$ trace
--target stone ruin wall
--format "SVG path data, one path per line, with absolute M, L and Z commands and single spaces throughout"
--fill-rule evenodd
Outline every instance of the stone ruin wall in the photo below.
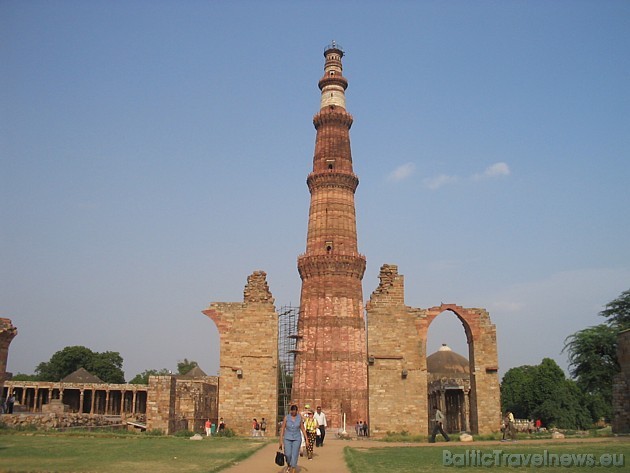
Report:
M 204 432 L 204 425 L 206 420 L 209 419 L 213 422 L 217 423 L 218 415 L 217 417 L 218 409 L 217 403 L 218 395 L 218 377 L 207 377 L 200 379 L 184 379 L 178 378 L 176 381 L 176 393 L 175 412 L 186 420 L 187 429 L 194 432 Z
M 9 345 L 13 339 L 17 334 L 17 329 L 12 324 L 11 320 L 7 318 L 0 318 L 0 393 L 2 393 L 4 382 L 8 377 L 6 370 L 7 365 Z
M 405 431 L 416 434 L 428 431 L 426 398 L 427 384 L 426 362 L 423 370 L 424 348 L 418 336 L 418 329 L 416 322 L 419 315 L 418 311 L 404 305 L 404 276 L 398 274 L 396 265 L 384 265 L 381 269 L 379 286 L 372 294 L 367 305 L 368 333 L 369 425 L 371 434 L 377 436 L 382 435 L 389 431 Z
M 218 416 L 223 418 L 227 428 L 234 430 L 238 435 L 250 435 L 253 417 L 259 420 L 264 417 L 267 421 L 269 434 L 275 433 L 275 426 L 278 414 L 278 317 L 274 305 L 274 300 L 267 284 L 265 271 L 257 271 L 248 277 L 248 281 L 245 287 L 243 303 L 211 303 L 203 313 L 214 321 L 220 334 L 220 372 L 218 410 Z
M 614 377 L 613 386 L 613 408 L 612 431 L 617 434 L 626 433 L 630 433 L 630 328 L 618 334 L 617 345 L 617 358 L 620 368 L 620 372 Z
M 379 276 L 380 284 L 372 294 L 367 305 L 368 333 L 368 359 L 370 403 L 370 429 L 376 435 L 388 431 L 406 431 L 423 434 L 429 433 L 430 417 L 427 387 L 426 344 L 429 324 L 441 313 L 447 310 L 456 314 L 462 320 L 470 348 L 469 358 L 471 369 L 471 405 L 470 420 L 472 432 L 478 434 L 494 433 L 499 430 L 501 416 L 496 339 L 496 327 L 491 323 L 488 313 L 483 309 L 467 309 L 451 304 L 445 304 L 428 309 L 418 309 L 404 306 L 404 279 L 396 265 L 383 265 Z

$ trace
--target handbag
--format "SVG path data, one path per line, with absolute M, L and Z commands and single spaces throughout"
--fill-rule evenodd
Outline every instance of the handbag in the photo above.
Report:
M 285 462 L 285 456 L 281 450 L 276 451 L 275 460 L 276 465 L 280 466 L 284 466 Z
M 317 436 L 321 436 L 321 431 L 318 427 L 316 430 L 316 434 Z

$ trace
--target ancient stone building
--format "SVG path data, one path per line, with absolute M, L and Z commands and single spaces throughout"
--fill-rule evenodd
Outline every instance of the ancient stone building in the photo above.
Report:
M 4 383 L 7 378 L 7 371 L 6 373 L 9 346 L 14 337 L 17 335 L 17 329 L 12 324 L 11 320 L 7 318 L 0 318 L 0 392 L 1 394 Z
M 250 433 L 252 418 L 278 419 L 278 316 L 275 310 L 273 297 L 268 287 L 265 272 L 257 271 L 248 277 L 243 303 L 211 303 L 203 313 L 212 319 L 217 326 L 220 336 L 219 416 L 223 417 L 228 427 L 240 434 Z
M 75 418 L 82 415 L 88 418 L 103 416 L 110 418 L 119 417 L 122 423 L 129 422 L 138 427 L 144 426 L 149 430 L 160 430 L 168 435 L 181 430 L 203 432 L 203 427 L 206 419 L 217 420 L 218 377 L 206 376 L 201 370 L 185 375 L 151 376 L 148 385 L 138 384 L 112 384 L 104 382 L 81 367 L 80 369 L 58 382 L 36 381 L 14 381 L 10 380 L 5 383 L 3 396 L 14 393 L 16 400 L 15 413 L 44 414 L 53 412 L 71 414 Z
M 463 324 L 469 348 L 470 393 L 469 398 L 469 430 L 474 433 L 497 432 L 500 421 L 500 395 L 498 375 L 498 359 L 496 345 L 496 329 L 485 310 L 477 308 L 465 308 L 452 304 L 445 304 L 427 309 L 412 308 L 404 304 L 404 277 L 399 274 L 397 265 L 383 265 L 380 272 L 380 284 L 372 294 L 367 305 L 370 420 L 371 431 L 376 434 L 404 430 L 411 432 L 429 433 L 431 412 L 429 406 L 426 344 L 429 325 L 442 312 L 449 311 L 455 314 Z M 397 425 L 391 425 L 394 418 Z
M 324 406 L 331 425 L 339 426 L 344 415 L 350 424 L 368 419 L 366 338 L 362 290 L 362 280 L 366 264 L 365 257 L 358 252 L 354 196 L 359 181 L 353 170 L 349 133 L 353 118 L 346 110 L 345 93 L 348 83 L 342 72 L 343 50 L 333 42 L 325 51 L 324 75 L 319 81 L 321 96 L 320 110 L 312 120 L 317 131 L 312 171 L 306 180 L 311 194 L 306 249 L 306 253 L 298 257 L 298 268 L 302 284 L 292 397 L 300 406 L 308 403 Z
M 620 372 L 614 377 L 613 386 L 613 409 L 612 430 L 616 433 L 630 433 L 630 328 L 618 334 L 617 345 L 617 358 L 620 368 Z

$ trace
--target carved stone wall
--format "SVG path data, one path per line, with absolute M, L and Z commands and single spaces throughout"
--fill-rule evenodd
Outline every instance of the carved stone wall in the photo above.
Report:
M 371 431 L 376 435 L 388 431 L 406 431 L 424 434 L 429 432 L 429 411 L 427 385 L 426 344 L 429 325 L 438 315 L 447 310 L 453 312 L 462 322 L 468 340 L 471 384 L 470 401 L 470 427 L 472 432 L 482 434 L 496 432 L 500 424 L 500 397 L 495 327 L 484 309 L 468 309 L 452 304 L 444 304 L 428 309 L 411 308 L 404 304 L 404 280 L 396 265 L 383 265 L 380 274 L 380 284 L 372 294 L 367 305 L 368 328 L 369 400 Z
M 617 359 L 620 367 L 620 371 L 615 377 L 613 383 L 613 410 L 612 429 L 614 433 L 630 433 L 630 329 L 620 332 L 617 341 Z
M 272 424 L 277 418 L 278 378 L 278 317 L 274 305 L 274 300 L 267 284 L 265 271 L 257 271 L 248 277 L 243 303 L 212 303 L 203 313 L 212 319 L 217 326 L 220 336 L 220 376 L 218 408 L 218 416 L 223 418 L 227 427 L 242 435 L 250 434 L 252 418 L 265 418 Z

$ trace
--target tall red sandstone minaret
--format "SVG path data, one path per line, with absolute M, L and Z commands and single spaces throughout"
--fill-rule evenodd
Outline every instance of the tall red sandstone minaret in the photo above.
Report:
M 298 331 L 298 338 L 292 396 L 301 408 L 306 404 L 321 405 L 326 413 L 331 427 L 340 428 L 345 413 L 348 425 L 353 426 L 359 420 L 367 420 L 368 402 L 366 334 L 362 290 L 362 280 L 366 263 L 365 257 L 358 252 L 354 195 L 359 181 L 353 171 L 349 133 L 354 118 L 346 111 L 345 92 L 348 84 L 342 73 L 342 58 L 345 52 L 334 42 L 324 50 L 325 62 L 324 75 L 319 81 L 321 96 L 320 111 L 314 117 L 313 122 L 317 131 L 312 171 L 306 180 L 311 195 L 306 252 L 298 258 L 298 268 L 302 283 Z

